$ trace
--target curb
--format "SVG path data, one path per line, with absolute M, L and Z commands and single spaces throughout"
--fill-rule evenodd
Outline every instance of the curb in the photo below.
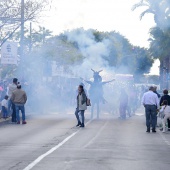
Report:
M 8 122 L 11 118 L 7 118 L 7 119 L 0 118 L 0 123 Z

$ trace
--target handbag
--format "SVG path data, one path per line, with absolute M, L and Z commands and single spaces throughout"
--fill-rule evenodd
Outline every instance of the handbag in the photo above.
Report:
M 86 99 L 86 104 L 87 106 L 91 106 L 91 103 L 89 98 Z

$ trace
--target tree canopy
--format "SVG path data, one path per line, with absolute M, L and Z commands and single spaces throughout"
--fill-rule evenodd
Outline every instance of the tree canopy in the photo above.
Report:
M 21 1 L 15 0 L 7 0 L 3 1 L 0 1 L 0 46 L 8 39 L 20 28 L 21 24 Z M 24 22 L 30 21 L 34 21 L 35 22 L 37 18 L 38 18 L 40 13 L 46 6 L 49 2 L 49 0 L 25 0 L 24 9 Z

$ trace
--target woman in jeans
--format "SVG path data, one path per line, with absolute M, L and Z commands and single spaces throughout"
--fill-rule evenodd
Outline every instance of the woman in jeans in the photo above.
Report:
M 85 127 L 84 122 L 84 113 L 86 109 L 87 111 L 87 107 L 86 100 L 87 102 L 87 97 L 85 93 L 84 89 L 82 85 L 79 85 L 78 90 L 77 103 L 77 107 L 75 113 L 78 123 L 76 126 Z M 79 112 L 80 112 L 82 119 L 82 121 L 80 121 Z

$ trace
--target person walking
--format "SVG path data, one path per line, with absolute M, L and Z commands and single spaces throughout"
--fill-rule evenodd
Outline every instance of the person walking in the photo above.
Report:
M 8 86 L 8 98 L 9 96 L 8 105 L 8 116 L 10 116 L 11 114 L 11 109 L 12 107 L 12 120 L 10 120 L 14 123 L 16 123 L 16 115 L 15 104 L 12 102 L 11 97 L 13 92 L 17 89 L 18 80 L 19 79 L 15 78 L 13 79 L 13 83 Z
M 21 111 L 22 115 L 22 124 L 27 124 L 27 122 L 25 120 L 25 106 L 24 106 L 27 100 L 27 96 L 25 91 L 21 89 L 21 85 L 19 84 L 18 83 L 17 88 L 12 94 L 11 99 L 14 104 L 15 104 L 16 114 L 17 124 L 20 124 L 20 120 L 19 111 Z
M 84 118 L 85 120 L 84 115 L 86 109 L 87 111 L 87 103 L 86 105 L 87 98 L 86 94 L 82 85 L 79 85 L 78 90 L 77 103 L 77 107 L 75 113 L 76 119 L 77 117 L 78 124 L 75 126 L 85 127 L 84 122 L 85 121 Z M 80 121 L 79 112 L 80 112 L 82 120 L 83 121 Z
M 161 97 L 160 102 L 160 106 L 162 106 L 164 101 L 167 101 L 168 102 L 168 106 L 170 106 L 170 96 L 168 95 L 168 91 L 166 88 L 164 91 L 163 89 L 163 94 L 165 94 Z M 168 131 L 170 131 L 170 119 L 167 119 L 168 125 Z
M 157 94 L 154 93 L 153 90 L 154 92 L 154 87 L 151 86 L 149 89 L 149 91 L 145 93 L 144 94 L 142 98 L 142 104 L 143 104 L 145 108 L 146 120 L 147 131 L 146 132 L 150 133 L 150 126 L 152 122 L 152 132 L 155 133 L 156 133 L 156 127 L 157 113 L 157 109 L 159 109 L 159 100 Z

